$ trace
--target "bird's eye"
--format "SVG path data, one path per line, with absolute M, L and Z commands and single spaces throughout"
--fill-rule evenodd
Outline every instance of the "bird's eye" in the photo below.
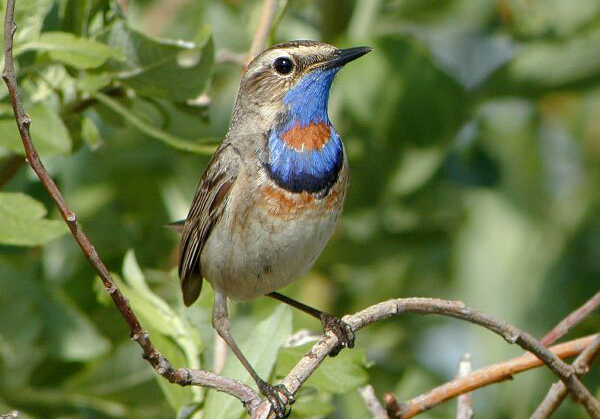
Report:
M 279 73 L 284 75 L 288 74 L 293 70 L 294 66 L 294 65 L 291 59 L 286 57 L 280 57 L 276 59 L 275 60 L 273 65 L 275 70 Z

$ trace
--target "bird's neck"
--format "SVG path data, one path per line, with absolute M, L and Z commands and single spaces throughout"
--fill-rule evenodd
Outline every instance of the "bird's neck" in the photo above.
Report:
M 266 168 L 272 179 L 281 187 L 292 192 L 305 192 L 314 193 L 328 191 L 337 180 L 344 161 L 344 152 L 341 139 L 331 124 L 327 114 L 328 91 L 336 71 L 309 74 L 283 97 L 286 110 L 278 125 L 269 132 L 268 141 L 269 158 Z

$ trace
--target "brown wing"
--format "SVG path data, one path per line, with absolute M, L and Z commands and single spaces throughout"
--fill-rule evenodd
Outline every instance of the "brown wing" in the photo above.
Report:
M 237 177 L 239 169 L 239 158 L 230 144 L 224 144 L 214 154 L 200 182 L 184 225 L 179 254 L 179 274 L 185 306 L 190 306 L 198 297 L 201 291 L 203 278 L 200 257 L 203 247 L 207 240 L 213 227 L 221 215 L 226 204 L 226 197 Z

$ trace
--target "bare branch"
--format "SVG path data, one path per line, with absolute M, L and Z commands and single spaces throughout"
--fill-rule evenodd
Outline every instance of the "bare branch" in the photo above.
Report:
M 5 66 L 2 76 L 7 86 L 18 128 L 23 144 L 28 162 L 50 195 L 82 251 L 102 281 L 105 291 L 109 294 L 124 320 L 129 325 L 131 338 L 137 342 L 143 351 L 143 356 L 159 374 L 171 382 L 181 385 L 200 385 L 217 389 L 238 398 L 249 409 L 253 409 L 259 402 L 259 396 L 249 387 L 240 381 L 224 378 L 212 373 L 181 368 L 177 369 L 173 368 L 168 361 L 153 345 L 147 333 L 142 328 L 138 319 L 132 310 L 128 301 L 118 289 L 105 265 L 77 221 L 75 214 L 69 208 L 56 184 L 46 170 L 39 157 L 30 135 L 29 127 L 32 119 L 25 113 L 18 91 L 12 52 L 13 46 L 13 37 L 16 31 L 16 24 L 14 20 L 14 8 L 15 0 L 7 0 L 4 28 L 4 46 Z
M 472 419 L 474 415 L 472 408 L 472 400 L 471 393 L 464 393 L 459 396 L 457 402 L 457 412 L 456 419 Z M 471 363 L 471 357 L 469 353 L 465 353 L 461 358 L 459 365 L 457 377 L 459 378 L 463 378 L 471 373 L 472 368 Z
M 580 307 L 571 313 L 558 324 L 541 339 L 541 343 L 546 346 L 554 342 L 565 334 L 574 326 L 581 322 L 586 317 L 600 306 L 600 290 L 596 294 Z
M 215 60 L 216 64 L 233 64 L 238 65 L 243 67 L 248 63 L 246 58 L 246 54 L 242 53 L 237 53 L 226 49 L 222 49 L 216 53 Z
M 343 320 L 352 326 L 353 330 L 356 331 L 374 322 L 389 318 L 394 315 L 407 313 L 420 314 L 439 314 L 462 319 L 481 326 L 502 336 L 508 343 L 517 344 L 542 360 L 565 384 L 576 400 L 584 405 L 590 414 L 600 410 L 600 404 L 579 380 L 571 367 L 565 363 L 532 336 L 512 325 L 468 307 L 463 302 L 424 298 L 406 298 L 386 301 L 372 306 L 352 315 L 345 316 Z M 292 394 L 296 394 L 301 386 L 316 369 L 337 343 L 337 338 L 332 332 L 327 332 L 325 336 L 311 348 L 308 354 L 303 357 L 282 382 Z M 263 402 L 259 408 L 254 414 L 254 418 L 268 418 L 270 404 Z
M 261 18 L 253 39 L 250 49 L 246 58 L 246 62 L 248 63 L 260 52 L 265 48 L 268 36 L 277 12 L 278 6 L 278 0 L 265 0 L 264 3 Z
M 218 374 L 221 372 L 225 364 L 228 354 L 228 347 L 226 343 L 215 330 L 214 337 L 214 350 L 213 371 Z
M 541 419 L 548 418 L 560 405 L 565 399 L 567 394 L 567 390 L 562 381 L 558 381 L 552 385 L 546 396 L 531 417 L 531 419 Z M 580 371 L 587 370 L 596 357 L 600 354 L 600 333 L 595 338 L 581 353 L 576 359 L 573 364 Z
M 403 418 L 409 418 L 433 408 L 438 405 L 462 394 L 467 393 L 479 388 L 510 379 L 516 374 L 545 365 L 542 361 L 530 353 L 523 355 L 504 362 L 485 367 L 475 371 L 462 378 L 457 378 L 433 389 L 406 402 L 403 408 Z M 549 350 L 557 356 L 562 359 L 580 354 L 594 339 L 598 338 L 600 333 L 553 346 Z
M 117 4 L 118 4 L 121 10 L 124 15 L 127 15 L 128 12 L 129 0 L 117 0 Z
M 367 385 L 358 389 L 358 390 L 369 411 L 370 411 L 374 419 L 387 419 L 388 417 L 386 411 L 378 400 L 375 394 L 373 387 L 371 385 Z
M 404 407 L 400 405 L 396 398 L 394 394 L 390 392 L 386 392 L 384 395 L 384 401 L 389 419 L 398 419 L 401 417 Z

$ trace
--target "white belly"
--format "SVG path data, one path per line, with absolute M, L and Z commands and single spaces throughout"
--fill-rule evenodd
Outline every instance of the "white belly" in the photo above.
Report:
M 260 296 L 284 287 L 308 271 L 332 235 L 340 215 L 344 197 L 345 183 L 338 188 L 333 188 L 327 198 L 316 199 L 307 195 L 289 193 L 270 186 L 261 188 L 263 199 L 257 199 L 255 204 L 242 211 L 235 205 L 230 205 L 231 210 L 224 213 L 221 219 L 213 229 L 205 245 L 201 255 L 201 262 L 203 275 L 215 289 L 234 299 L 246 300 Z

